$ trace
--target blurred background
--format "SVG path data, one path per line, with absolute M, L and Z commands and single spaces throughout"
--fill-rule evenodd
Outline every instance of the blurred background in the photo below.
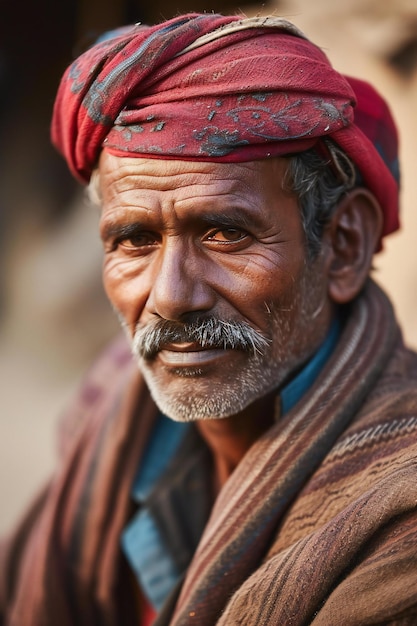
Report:
M 82 188 L 71 179 L 62 160 L 49 144 L 49 122 L 57 84 L 66 66 L 104 31 L 128 23 L 141 21 L 152 24 L 186 11 L 217 11 L 250 15 L 275 13 L 293 21 L 324 50 L 339 71 L 370 80 L 390 102 L 400 130 L 402 173 L 402 231 L 389 237 L 383 252 L 376 258 L 375 276 L 392 297 L 408 343 L 417 349 L 417 241 L 417 188 L 416 181 L 417 111 L 417 3 L 413 0 L 314 0 L 273 0 L 264 3 L 200 0 L 85 0 L 22 0 L 18 3 L 1 0 L 0 47 L 0 370 L 1 388 L 0 439 L 0 533 L 8 530 L 26 503 L 52 470 L 55 458 L 54 427 L 63 408 L 95 355 L 119 329 L 101 288 L 101 250 L 97 233 L 97 214 L 84 201 Z

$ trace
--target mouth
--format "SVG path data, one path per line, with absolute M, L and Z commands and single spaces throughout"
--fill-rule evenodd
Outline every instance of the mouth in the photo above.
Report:
M 157 358 L 167 367 L 183 368 L 200 368 L 205 365 L 211 364 L 229 355 L 231 350 L 220 348 L 201 347 L 201 344 L 194 342 L 189 342 L 185 343 L 173 343 L 164 345 L 157 354 Z

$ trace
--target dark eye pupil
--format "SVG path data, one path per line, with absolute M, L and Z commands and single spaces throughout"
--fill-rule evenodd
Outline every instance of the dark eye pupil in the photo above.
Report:
M 222 230 L 222 235 L 223 235 L 225 239 L 231 240 L 235 240 L 239 238 L 241 236 L 241 232 L 236 229 L 228 229 L 223 231 Z

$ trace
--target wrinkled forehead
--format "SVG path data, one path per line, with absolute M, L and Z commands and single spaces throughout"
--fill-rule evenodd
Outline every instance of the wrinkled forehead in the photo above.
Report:
M 189 187 L 192 194 L 198 189 L 202 196 L 208 197 L 218 189 L 220 193 L 227 191 L 229 193 L 237 192 L 250 194 L 261 191 L 266 183 L 279 192 L 289 193 L 288 166 L 288 158 L 282 157 L 238 163 L 201 162 L 190 160 L 164 159 L 118 156 L 103 148 L 98 166 L 94 171 L 90 183 L 90 190 L 103 200 L 126 189 L 144 192 L 177 190 L 181 187 Z
M 305 238 L 298 201 L 295 195 L 283 189 L 283 181 L 287 167 L 286 159 L 276 158 L 270 160 L 239 163 L 219 163 L 119 157 L 113 155 L 105 150 L 102 154 L 98 173 L 101 193 L 100 230 L 102 238 L 107 241 L 116 233 L 128 233 L 134 227 L 136 231 L 156 233 L 179 240 L 191 241 L 212 229 L 226 229 L 244 233 L 255 241 L 286 240 L 288 247 L 290 241 L 303 242 Z

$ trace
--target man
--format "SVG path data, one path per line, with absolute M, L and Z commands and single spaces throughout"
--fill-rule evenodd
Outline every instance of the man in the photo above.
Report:
M 77 178 L 86 183 L 101 206 L 100 230 L 104 246 L 104 285 L 128 337 L 113 344 L 93 368 L 63 425 L 61 467 L 7 546 L 3 570 L 4 622 L 15 626 L 169 624 L 176 625 L 357 624 L 417 624 L 417 356 L 403 346 L 390 303 L 369 276 L 373 254 L 381 248 L 383 237 L 398 228 L 397 131 L 384 101 L 368 84 L 338 75 L 324 55 L 292 25 L 278 18 L 238 18 L 207 14 L 181 16 L 157 26 L 125 28 L 97 44 L 73 63 L 62 80 L 55 106 L 51 135 Z

